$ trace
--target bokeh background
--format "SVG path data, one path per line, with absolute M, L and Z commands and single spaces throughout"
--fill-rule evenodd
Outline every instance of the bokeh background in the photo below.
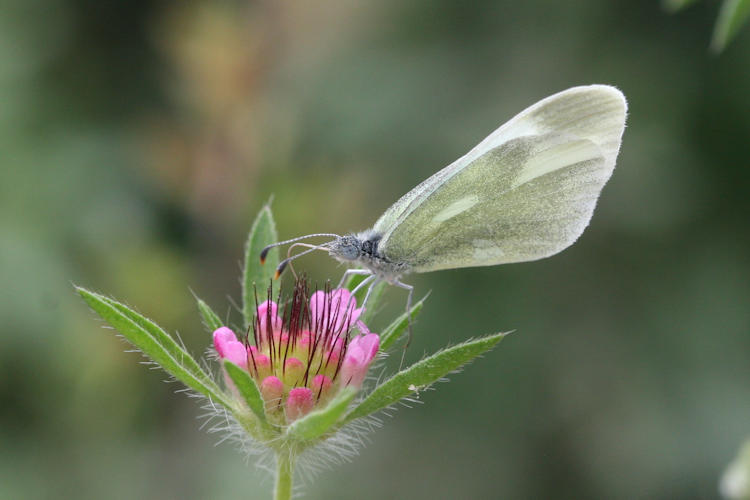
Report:
M 2 0 L 0 10 L 0 498 L 152 499 L 269 499 L 272 481 L 247 463 L 234 447 L 199 429 L 202 410 L 161 372 L 147 369 L 72 293 L 73 282 L 124 300 L 181 337 L 192 352 L 200 355 L 208 344 L 190 290 L 232 318 L 244 238 L 256 211 L 271 197 L 281 236 L 363 229 L 406 190 L 456 158 L 525 106 L 569 86 L 599 82 L 619 86 L 629 99 L 630 114 L 618 165 L 586 233 L 575 246 L 549 260 L 501 267 L 458 270 L 410 277 L 418 296 L 432 289 L 407 355 L 412 361 L 449 343 L 485 333 L 516 329 L 498 348 L 422 397 L 423 404 L 388 417 L 355 461 L 322 474 L 306 488 L 306 498 L 522 498 L 629 499 L 716 498 L 719 475 L 750 431 L 750 29 L 743 33 L 718 57 L 707 50 L 718 5 L 701 1 L 675 16 L 650 0 L 333 2 Z M 316 281 L 339 276 L 342 270 L 320 254 L 300 263 Z M 381 322 L 403 307 L 403 293 L 393 290 Z

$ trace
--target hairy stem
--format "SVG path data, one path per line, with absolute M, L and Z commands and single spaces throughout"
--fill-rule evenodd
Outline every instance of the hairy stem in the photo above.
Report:
M 295 457 L 288 453 L 281 452 L 276 455 L 277 464 L 276 479 L 274 494 L 274 500 L 289 500 L 292 496 L 292 490 L 294 466 Z

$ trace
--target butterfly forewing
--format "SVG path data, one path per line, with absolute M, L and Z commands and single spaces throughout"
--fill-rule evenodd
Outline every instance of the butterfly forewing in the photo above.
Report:
M 466 155 L 428 179 L 404 196 L 379 219 L 373 230 L 383 235 L 379 249 L 384 256 L 395 262 L 407 262 L 411 270 L 420 272 L 451 268 L 490 265 L 539 259 L 559 252 L 574 242 L 588 224 L 600 191 L 612 173 L 624 126 L 626 106 L 623 95 L 612 87 L 597 85 L 570 89 L 543 100 L 527 109 L 499 128 Z

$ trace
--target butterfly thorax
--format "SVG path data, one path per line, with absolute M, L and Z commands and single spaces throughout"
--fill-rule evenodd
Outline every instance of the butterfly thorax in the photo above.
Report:
M 329 254 L 341 262 L 359 264 L 384 280 L 390 282 L 397 280 L 400 275 L 408 272 L 408 265 L 403 262 L 394 262 L 377 249 L 383 236 L 373 231 L 367 231 L 362 233 L 342 236 L 335 239 L 330 245 Z

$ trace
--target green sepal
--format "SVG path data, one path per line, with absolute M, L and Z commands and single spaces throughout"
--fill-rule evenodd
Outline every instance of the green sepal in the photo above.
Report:
M 730 42 L 737 34 L 742 26 L 750 16 L 750 0 L 724 0 L 720 9 L 719 14 L 714 29 L 711 45 L 711 49 L 717 53 L 723 51 Z
M 438 352 L 431 356 L 420 361 L 398 373 L 377 387 L 355 408 L 346 416 L 344 423 L 366 416 L 390 406 L 414 392 L 429 386 L 451 372 L 492 348 L 503 339 L 506 333 L 500 333 L 465 342 Z
M 356 392 L 355 388 L 349 387 L 345 387 L 331 400 L 325 408 L 311 412 L 305 416 L 297 420 L 290 424 L 287 430 L 287 435 L 300 440 L 312 440 L 321 436 L 331 429 L 340 419 L 346 411 Z
M 132 344 L 159 365 L 166 371 L 189 387 L 220 403 L 228 408 L 232 408 L 231 404 L 209 375 L 204 371 L 193 357 L 188 353 L 170 336 L 156 324 L 121 303 L 80 287 L 76 287 L 76 291 L 91 308 L 125 337 Z
M 429 295 L 429 293 L 410 308 L 409 313 L 405 312 L 395 319 L 389 326 L 384 329 L 380 335 L 380 350 L 385 351 L 389 349 L 401 336 L 408 328 L 410 320 L 412 324 L 421 311 L 425 301 Z
M 224 367 L 227 374 L 234 384 L 237 390 L 247 405 L 256 417 L 262 422 L 266 422 L 265 407 L 264 401 L 257 385 L 254 380 L 247 371 L 227 360 L 224 360 Z
M 264 264 L 260 263 L 260 253 L 266 246 L 279 241 L 272 213 L 269 205 L 265 205 L 258 214 L 249 232 L 245 247 L 244 269 L 242 283 L 242 297 L 244 324 L 245 330 L 252 322 L 256 307 L 255 298 L 256 286 L 264 301 L 266 291 L 273 279 L 279 262 L 279 253 L 278 248 L 271 249 L 266 256 Z
M 196 296 L 197 305 L 202 318 L 204 324 L 206 328 L 210 333 L 225 325 L 221 320 L 219 316 L 214 312 L 208 304 L 201 299 Z

